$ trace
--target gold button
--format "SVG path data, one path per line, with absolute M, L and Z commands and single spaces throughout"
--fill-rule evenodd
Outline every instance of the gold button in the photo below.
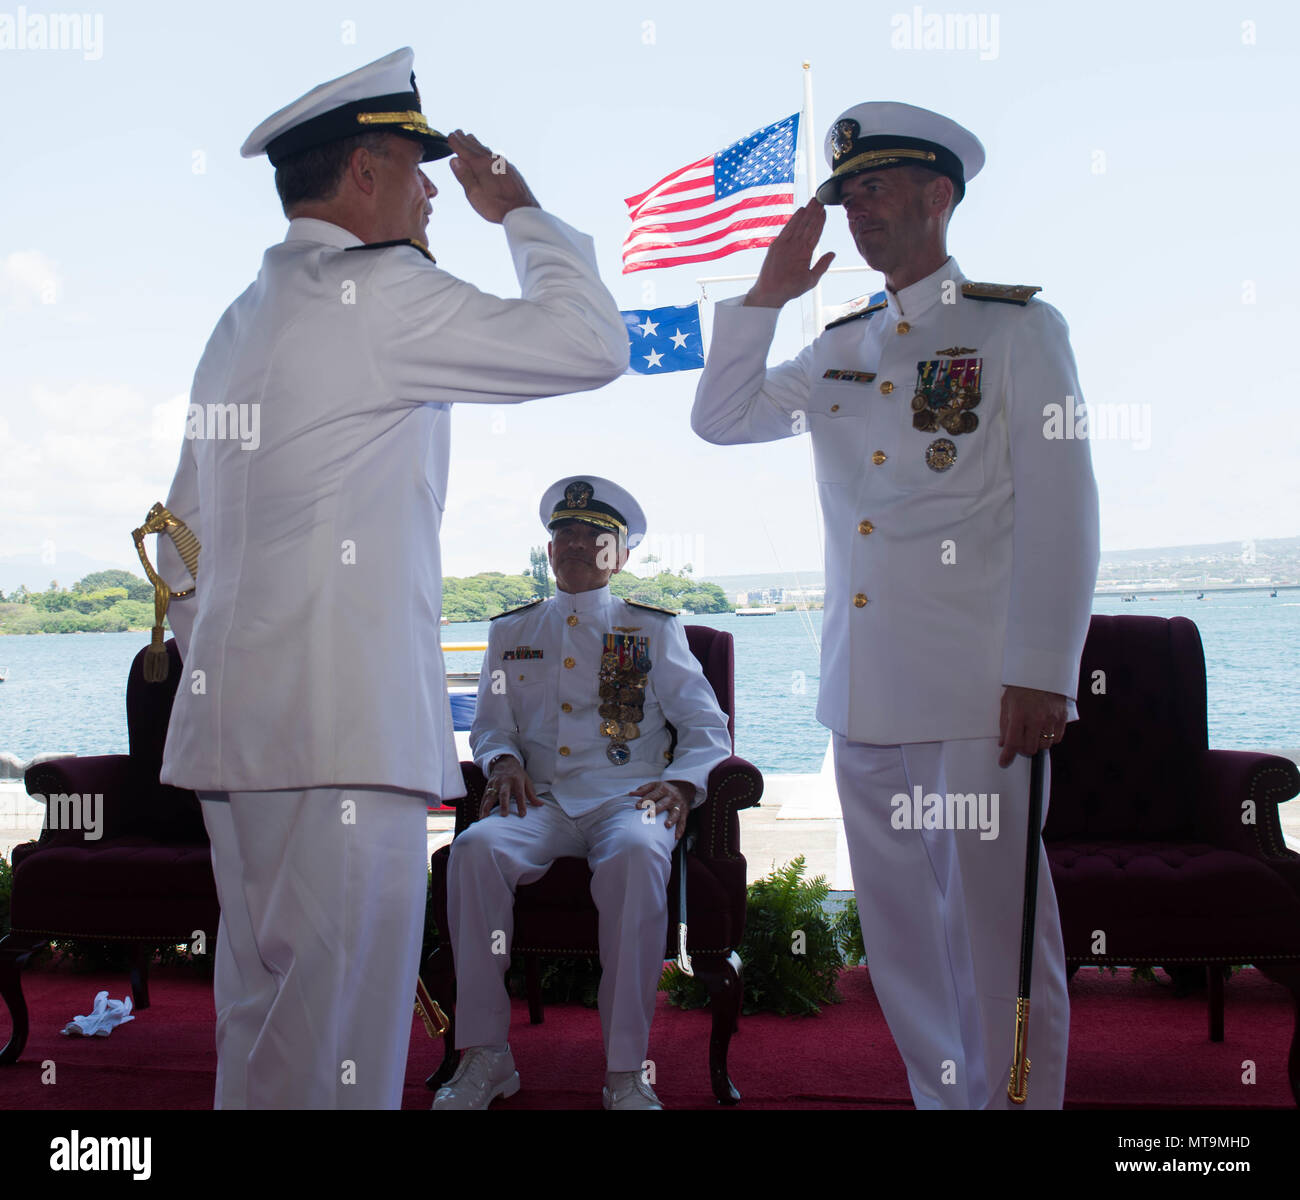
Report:
M 871 455 L 872 462 L 876 465 L 880 465 L 887 461 L 887 456 L 882 450 L 877 450 Z
M 572 657 L 566 657 L 563 664 L 565 668 L 573 668 L 575 665 L 575 659 Z
M 558 751 L 560 755 L 564 756 L 568 756 L 570 753 L 570 749 L 566 746 L 561 746 Z
M 839 411 L 840 406 L 837 404 L 833 404 L 830 409 L 831 412 L 835 412 Z
M 874 525 L 868 520 L 865 519 L 859 522 L 858 531 L 862 534 L 866 535 L 872 533 L 874 529 Z
M 572 705 L 566 701 L 561 704 L 561 708 L 563 712 L 567 713 L 572 711 Z
M 571 614 L 566 618 L 568 626 L 576 626 L 579 622 L 578 618 L 576 614 Z
M 521 682 L 525 680 L 525 676 L 521 675 L 517 678 Z
M 896 329 L 897 333 L 901 335 L 910 332 L 911 326 L 907 321 L 901 321 L 897 324 Z
M 890 381 L 886 380 L 880 384 L 880 390 L 882 394 L 887 395 L 891 394 L 894 389 L 894 384 Z
M 859 608 L 865 606 L 868 602 L 868 597 L 862 593 L 857 593 L 854 598 L 854 605 Z

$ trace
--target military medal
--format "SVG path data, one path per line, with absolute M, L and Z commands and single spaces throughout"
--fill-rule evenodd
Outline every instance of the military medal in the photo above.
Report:
M 954 437 L 973 432 L 978 428 L 979 418 L 972 410 L 980 404 L 981 358 L 955 358 L 918 361 L 916 391 L 911 404 L 913 429 L 930 434 L 940 430 Z M 947 471 L 956 460 L 956 446 L 949 438 L 938 438 L 928 446 L 925 453 L 927 466 L 938 472 Z M 970 353 L 970 347 L 950 347 L 947 353 Z
M 601 721 L 598 732 L 611 740 L 605 754 L 611 763 L 622 766 L 631 760 L 631 752 L 628 742 L 640 736 L 639 721 L 643 719 L 644 691 L 651 666 L 648 637 L 635 635 L 630 631 L 607 633 L 599 671 L 601 704 L 598 710 Z

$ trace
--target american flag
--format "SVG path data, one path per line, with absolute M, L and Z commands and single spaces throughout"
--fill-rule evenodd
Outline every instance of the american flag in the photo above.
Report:
M 623 273 L 708 261 L 745 249 L 769 245 L 794 210 L 794 164 L 799 115 L 794 115 L 757 131 L 718 152 L 675 171 L 645 191 L 626 200 L 633 225 L 623 245 Z

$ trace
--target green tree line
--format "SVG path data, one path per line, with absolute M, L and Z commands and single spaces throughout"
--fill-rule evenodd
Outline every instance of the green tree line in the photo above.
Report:
M 18 634 L 148 630 L 154 619 L 153 587 L 147 580 L 127 571 L 117 569 L 91 573 L 68 588 L 61 588 L 55 579 L 44 592 L 30 592 L 24 585 L 7 595 L 0 590 L 0 634 Z M 446 577 L 443 582 L 443 613 L 450 622 L 479 621 L 554 593 L 554 583 L 547 573 L 544 549 L 539 560 L 534 550 L 528 570 L 517 575 L 487 572 L 468 577 Z M 695 580 L 688 565 L 678 574 L 662 571 L 641 578 L 625 570 L 611 579 L 611 591 L 620 597 L 675 610 L 712 613 L 732 610 L 720 586 Z

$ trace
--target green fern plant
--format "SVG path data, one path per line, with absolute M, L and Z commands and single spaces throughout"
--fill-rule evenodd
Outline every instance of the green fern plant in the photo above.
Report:
M 839 938 L 821 908 L 830 891 L 824 875 L 805 881 L 806 861 L 801 855 L 747 888 L 746 932 L 739 953 L 744 966 L 744 1013 L 773 1012 L 782 1015 L 816 1015 L 822 1004 L 840 1002 L 835 982 L 842 964 Z M 665 973 L 660 984 L 670 1002 L 684 1008 L 699 1008 L 708 1004 L 707 990 L 697 977 L 685 976 L 674 964 Z

